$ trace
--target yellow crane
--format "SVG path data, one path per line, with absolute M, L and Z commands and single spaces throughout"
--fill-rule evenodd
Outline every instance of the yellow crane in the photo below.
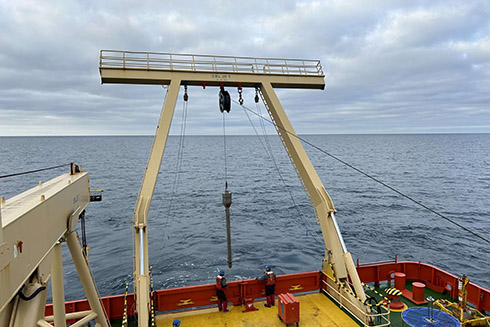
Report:
M 479 326 L 486 327 L 490 321 L 490 316 L 485 316 L 479 311 L 474 308 L 469 307 L 467 304 L 467 286 L 470 280 L 466 275 L 462 275 L 462 277 L 458 279 L 458 302 L 457 304 L 450 301 L 444 299 L 440 299 L 434 302 L 434 305 L 438 306 L 441 310 L 449 314 L 457 319 L 461 324 L 461 326 L 466 327 Z
M 298 175 L 304 186 L 315 209 L 325 242 L 325 254 L 323 271 L 331 277 L 328 282 L 332 291 L 330 295 L 338 300 L 342 297 L 349 299 L 342 304 L 363 323 L 370 324 L 366 314 L 370 309 L 364 304 L 366 297 L 350 253 L 347 250 L 336 221 L 335 210 L 331 199 L 318 176 L 292 126 L 274 90 L 276 88 L 325 89 L 324 75 L 320 61 L 316 60 L 219 56 L 106 50 L 101 50 L 100 54 L 99 69 L 102 83 L 168 85 L 167 92 L 142 183 L 137 199 L 133 217 L 134 273 L 134 282 L 137 306 L 138 322 L 139 327 L 147 326 L 149 317 L 149 303 L 148 222 L 148 213 L 156 181 L 164 152 L 180 86 L 247 87 L 258 88 L 285 148 Z
M 9 199 L 1 198 L 0 223 L 0 326 L 24 327 L 28 326 L 51 327 L 50 321 L 58 327 L 66 326 L 66 320 L 78 320 L 70 326 L 77 327 L 81 326 L 94 319 L 97 327 L 106 327 L 110 326 L 101 302 L 87 261 L 83 254 L 75 227 L 90 201 L 89 176 L 87 172 L 82 172 L 79 166 L 71 164 L 70 172 L 57 177 Z M 91 309 L 83 312 L 66 314 L 63 279 L 62 243 L 67 244 Z M 51 279 L 54 316 L 45 317 L 45 310 L 48 284 Z

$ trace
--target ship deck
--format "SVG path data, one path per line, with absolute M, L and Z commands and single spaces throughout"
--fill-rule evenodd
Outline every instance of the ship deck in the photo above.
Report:
M 284 327 L 285 325 L 278 317 L 278 313 L 277 300 L 275 307 L 268 308 L 264 306 L 264 301 L 255 301 L 254 306 L 259 310 L 248 312 L 243 312 L 245 306 L 233 306 L 229 307 L 230 311 L 226 313 L 219 312 L 217 308 L 211 308 L 191 311 L 160 315 L 156 317 L 157 326 L 171 326 L 174 319 L 181 319 L 181 326 L 197 326 L 204 327 L 227 326 L 232 327 L 237 326 L 279 326 Z M 353 326 L 359 326 L 354 321 L 326 296 L 321 293 L 315 293 L 304 295 L 296 296 L 300 304 L 300 320 L 299 324 L 305 326 L 342 326 L 346 327 Z
M 228 282 L 228 296 L 230 312 L 226 313 L 218 312 L 215 285 L 207 284 L 177 288 L 156 290 L 152 296 L 155 306 L 157 326 L 171 326 L 173 320 L 177 318 L 182 321 L 181 327 L 188 326 L 286 326 L 278 319 L 278 307 L 264 308 L 264 287 L 262 282 L 251 279 Z M 361 280 L 366 284 L 366 295 L 374 298 L 380 304 L 386 293 L 386 288 L 393 286 L 393 272 L 401 272 L 406 275 L 405 289 L 412 292 L 414 282 L 426 284 L 423 298 L 444 299 L 457 302 L 458 294 L 458 277 L 433 266 L 418 262 L 400 261 L 360 265 L 357 268 Z M 325 281 L 326 275 L 318 271 L 277 276 L 276 295 L 292 292 L 299 302 L 299 324 L 303 326 L 358 326 L 357 321 L 328 296 L 324 294 L 326 285 Z M 101 301 L 113 327 L 121 326 L 126 307 L 128 315 L 128 327 L 137 326 L 134 294 L 130 293 L 127 297 L 123 294 L 103 297 Z M 467 298 L 470 305 L 486 315 L 490 312 L 490 291 L 470 282 L 467 286 Z M 65 311 L 70 314 L 91 309 L 86 299 L 66 302 Z M 400 327 L 407 325 L 402 320 L 402 311 L 390 311 L 389 316 L 389 326 Z M 402 295 L 400 300 L 409 308 L 427 308 L 427 304 L 417 304 Z M 253 299 L 255 306 L 259 311 L 242 313 L 245 308 L 243 303 L 249 299 Z M 51 304 L 46 306 L 45 316 L 53 316 L 53 308 Z M 387 321 L 380 319 L 376 321 L 376 326 L 386 326 Z

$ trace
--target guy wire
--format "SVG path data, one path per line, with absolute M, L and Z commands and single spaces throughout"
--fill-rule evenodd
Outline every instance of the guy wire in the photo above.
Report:
M 28 171 L 16 173 L 9 174 L 0 176 L 0 179 L 5 178 L 17 176 L 34 173 L 43 171 L 48 170 L 55 169 L 71 165 L 71 163 L 67 164 L 64 164 L 51 167 L 44 168 Z
M 280 171 L 276 161 L 273 155 L 272 148 L 268 140 L 263 142 L 248 113 L 244 108 L 244 111 L 246 115 L 256 134 L 257 135 L 262 146 L 273 162 L 273 164 L 283 184 L 290 196 L 294 206 L 303 219 L 306 223 L 305 226 L 306 230 L 309 231 L 307 224 L 310 226 L 313 235 L 316 241 L 320 243 L 320 244 L 324 244 L 324 241 L 319 237 L 318 233 L 307 218 L 303 211 L 300 208 L 296 202 L 292 193 L 282 175 Z M 265 129 L 265 126 L 261 123 L 264 134 L 263 137 L 265 138 L 267 137 Z M 267 146 L 263 143 L 267 141 Z M 240 106 L 245 107 L 243 105 Z
M 299 136 L 294 133 L 290 132 L 279 125 L 275 125 L 279 129 L 293 136 L 317 150 L 334 159 L 365 176 L 389 189 L 403 197 L 409 200 L 431 212 L 455 225 L 477 237 L 486 242 L 490 244 L 490 240 L 478 234 L 449 218 L 441 214 L 427 206 L 418 201 L 376 178 L 354 166 L 335 156 Z M 260 118 L 274 125 L 272 121 L 256 113 L 252 110 L 242 105 L 244 109 L 251 112 L 256 115 Z

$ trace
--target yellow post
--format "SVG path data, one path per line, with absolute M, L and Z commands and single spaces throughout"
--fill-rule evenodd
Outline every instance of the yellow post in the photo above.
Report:
M 1 213 L 1 208 L 3 208 L 3 202 L 0 206 L 0 250 L 3 244 L 3 227 Z M 5 201 L 3 197 L 2 198 L 1 196 L 0 201 Z M 0 271 L 2 268 L 4 267 L 0 267 Z
M 172 79 L 169 86 L 162 110 L 152 147 L 135 208 L 133 222 L 133 236 L 135 265 L 135 280 L 136 308 L 138 315 L 138 326 L 147 326 L 149 317 L 149 275 L 147 227 L 147 217 L 159 171 L 167 140 L 173 116 L 181 81 L 180 79 Z
M 54 322 L 56 327 L 66 327 L 65 297 L 64 294 L 63 271 L 62 254 L 62 245 L 59 241 L 54 247 L 53 251 L 54 253 L 52 264 L 51 276 L 52 284 L 53 310 L 54 318 Z
M 266 102 L 266 106 L 276 126 L 277 132 L 282 139 L 286 150 L 315 207 L 317 215 L 322 231 L 325 243 L 325 263 L 331 263 L 334 268 L 335 274 L 338 280 L 343 283 L 345 287 L 350 289 L 349 283 L 347 283 L 349 276 L 352 281 L 356 294 L 360 301 L 347 292 L 343 292 L 343 296 L 349 297 L 354 306 L 347 305 L 360 320 L 367 322 L 367 319 L 357 312 L 363 313 L 367 310 L 363 303 L 366 298 L 364 289 L 361 283 L 350 254 L 347 250 L 335 218 L 335 209 L 332 201 L 325 189 L 291 124 L 277 96 L 271 83 L 263 81 L 260 85 L 262 93 Z
M 79 244 L 78 237 L 76 236 L 76 232 L 68 232 L 66 235 L 67 244 L 77 271 L 88 301 L 91 308 L 97 316 L 95 319 L 98 326 L 109 327 L 102 305 L 88 266 L 87 266 L 82 254 L 82 250 Z

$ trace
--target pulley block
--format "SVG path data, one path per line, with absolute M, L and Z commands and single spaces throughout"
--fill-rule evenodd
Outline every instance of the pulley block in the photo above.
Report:
M 231 101 L 230 94 L 223 88 L 225 87 L 221 87 L 219 95 L 219 101 L 220 111 L 223 113 L 225 111 L 229 113 L 231 108 Z

